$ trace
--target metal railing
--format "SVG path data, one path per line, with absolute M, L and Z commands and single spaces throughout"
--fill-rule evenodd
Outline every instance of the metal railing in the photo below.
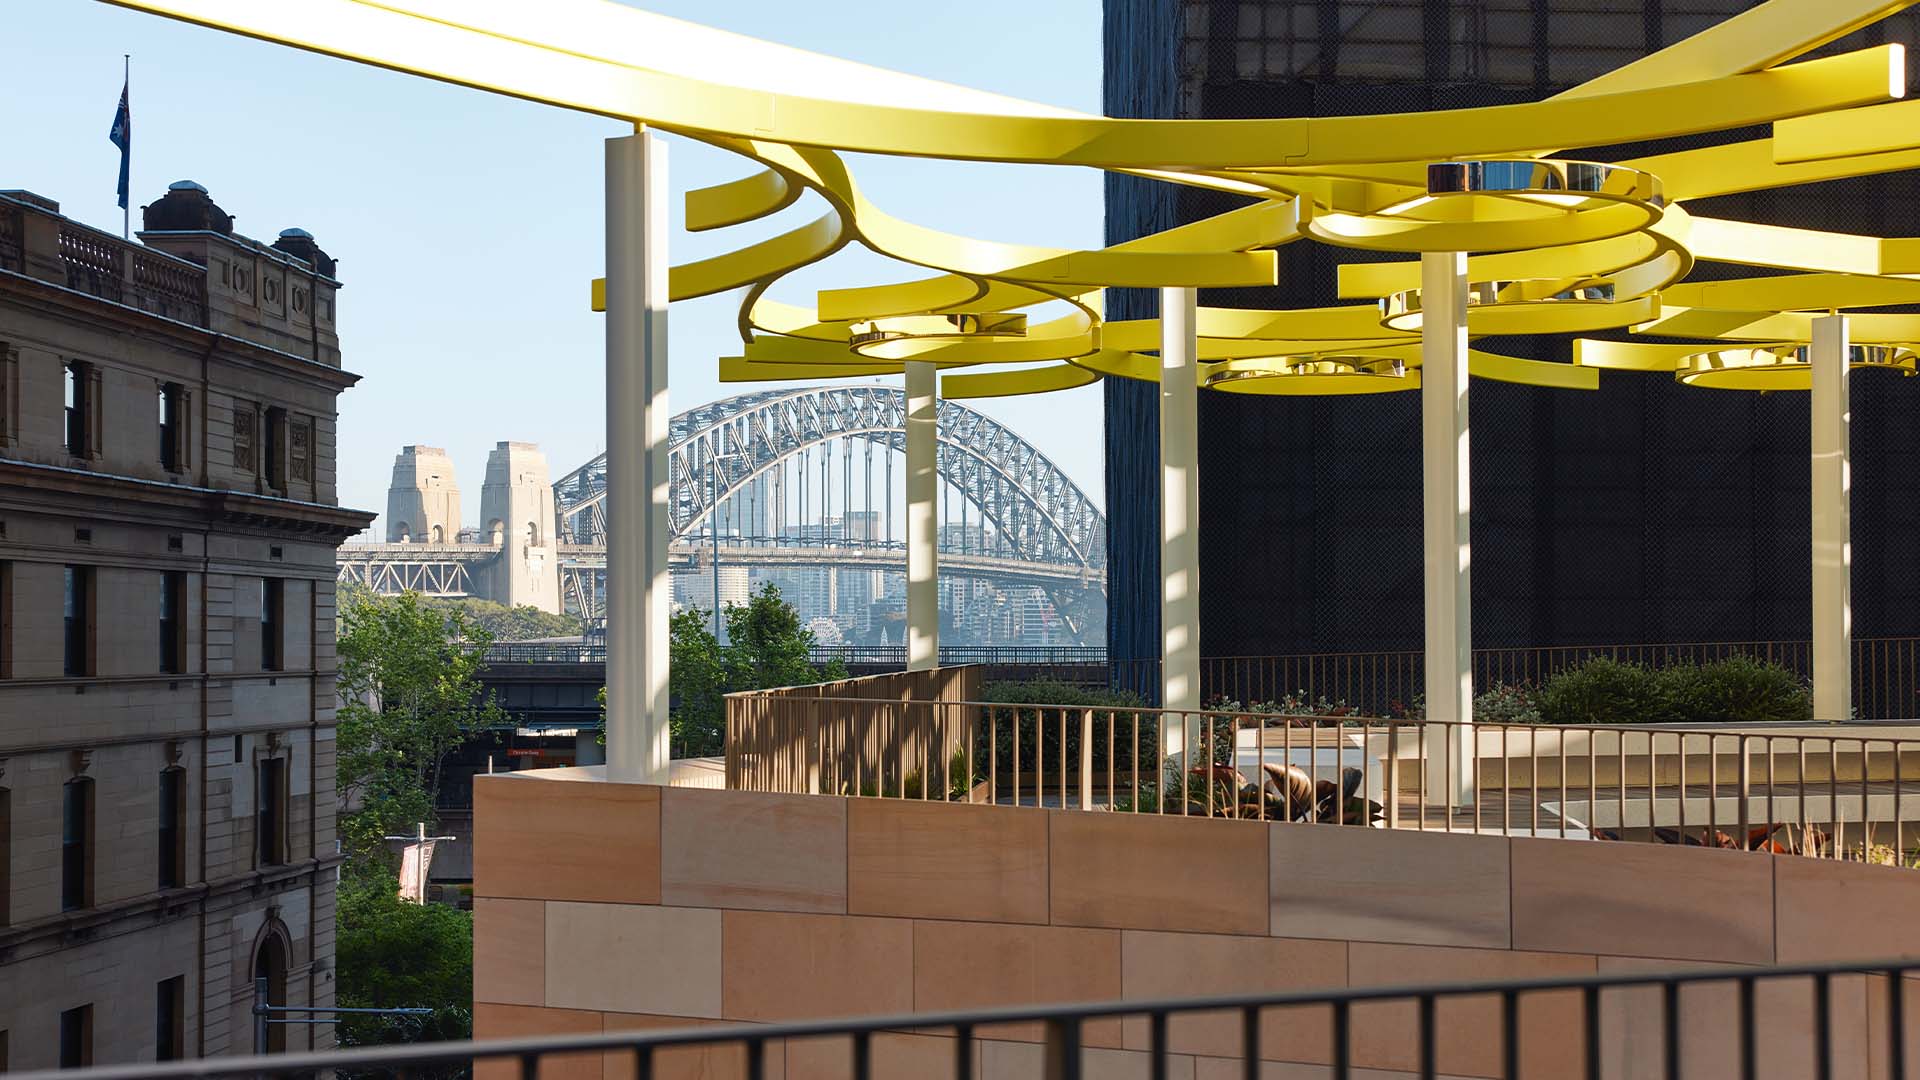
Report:
M 1405 712 L 1424 692 L 1424 654 L 1417 650 L 1210 657 L 1201 659 L 1201 692 L 1205 702 L 1226 700 L 1245 704 L 1281 700 L 1290 695 L 1339 703 L 1376 716 Z M 1701 664 L 1743 655 L 1782 666 L 1805 680 L 1811 677 L 1811 641 L 1795 640 L 1495 648 L 1475 649 L 1471 666 L 1476 687 L 1482 691 L 1498 685 L 1538 685 L 1557 672 L 1597 657 L 1656 668 L 1688 663 Z M 1878 637 L 1853 640 L 1855 720 L 1904 719 L 1920 716 L 1920 637 Z M 1136 692 L 1149 702 L 1158 696 L 1159 660 L 1115 658 L 1110 661 L 1112 686 Z
M 1600 840 L 1627 840 L 1841 858 L 1907 866 L 1920 865 L 1920 836 L 1904 819 L 1920 816 L 1920 739 L 1871 724 L 1684 727 L 1645 725 L 1462 724 L 1416 719 L 918 700 L 852 692 L 829 700 L 799 688 L 731 696 L 728 756 L 733 787 L 750 790 L 885 797 Z
M 873 1080 L 876 1042 L 906 1034 L 925 1045 L 936 1041 L 945 1067 L 919 1066 L 915 1074 L 972 1080 L 988 1039 L 1038 1043 L 1025 1075 L 1054 1080 L 1101 1076 L 1121 1063 L 1166 1078 L 1174 1059 L 1225 1059 L 1257 1078 L 1265 1062 L 1300 1062 L 1325 1068 L 1335 1080 L 1390 1063 L 1426 1079 L 1446 1074 L 1683 1080 L 1702 1074 L 1756 1076 L 1766 1034 L 1807 1031 L 1784 1048 L 1776 1038 L 1764 1044 L 1769 1066 L 1810 1077 L 1873 1075 L 1906 1080 L 1915 1019 L 1906 1006 L 1906 982 L 1920 965 L 1898 959 L 1881 963 L 1607 975 L 1003 1008 L 837 1020 L 536 1037 L 26 1073 L 27 1080 L 172 1080 L 310 1076 L 330 1071 L 353 1077 L 406 1077 L 473 1065 L 477 1075 L 533 1080 L 563 1067 L 617 1070 L 645 1078 L 693 1066 L 703 1075 L 736 1075 L 749 1080 L 784 1074 L 785 1054 L 796 1044 L 829 1044 L 845 1055 L 844 1076 Z M 1848 996 L 1866 1003 L 1835 1024 L 1835 992 L 1864 984 L 1878 991 Z M 1144 1026 L 1144 1049 L 1116 1049 L 1115 1028 L 1128 1021 Z
M 1108 663 L 1105 647 L 1057 646 L 951 646 L 940 649 L 940 661 L 944 667 L 970 664 L 1013 667 L 1102 667 Z M 488 663 L 534 662 L 605 662 L 606 652 L 604 640 L 569 642 L 498 642 L 490 645 L 484 656 Z M 907 658 L 905 646 L 815 646 L 810 652 L 810 660 L 818 666 L 837 659 L 851 665 L 885 666 L 904 670 Z M 431 550 L 425 545 L 411 545 L 422 550 Z

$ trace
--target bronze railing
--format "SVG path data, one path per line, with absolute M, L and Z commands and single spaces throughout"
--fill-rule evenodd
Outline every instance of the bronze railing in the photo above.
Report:
M 729 697 L 727 784 L 735 789 L 1373 826 L 1419 830 L 1648 842 L 1830 857 L 1906 866 L 1920 865 L 1920 836 L 1904 822 L 1909 810 L 1919 820 L 1920 729 L 1861 723 L 1684 727 L 1637 725 L 1455 724 L 1414 719 L 992 703 L 963 699 L 958 678 L 935 689 L 926 672 Z M 912 678 L 926 685 L 895 695 L 894 681 Z
M 1248 705 L 1299 696 L 1309 703 L 1324 700 L 1375 716 L 1405 713 L 1423 692 L 1424 654 L 1417 650 L 1206 657 L 1200 662 L 1203 703 L 1232 702 Z M 1779 665 L 1806 679 L 1811 677 L 1811 641 L 1702 642 L 1476 649 L 1473 654 L 1474 685 L 1482 691 L 1498 685 L 1538 685 L 1557 672 L 1597 657 L 1655 667 L 1747 656 Z M 1853 643 L 1854 720 L 1887 720 L 1920 717 L 1920 637 L 1856 638 Z M 1110 660 L 1111 685 L 1152 701 L 1157 695 L 1159 660 Z M 1845 720 L 1849 717 L 1820 717 L 1824 720 Z
M 881 794 L 904 789 L 905 776 L 897 771 L 904 762 L 951 754 L 966 731 L 949 721 L 961 715 L 945 709 L 979 697 L 982 671 L 972 665 L 876 675 L 819 684 L 733 694 L 726 696 L 726 780 L 730 789 L 848 794 Z M 913 703 L 927 708 L 882 716 L 875 703 Z

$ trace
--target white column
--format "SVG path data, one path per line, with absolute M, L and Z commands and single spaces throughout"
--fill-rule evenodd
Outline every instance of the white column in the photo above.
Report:
M 1464 253 L 1447 252 L 1422 255 L 1422 399 L 1425 706 L 1427 719 L 1459 725 L 1428 730 L 1428 797 L 1451 804 L 1470 805 L 1475 796 L 1470 617 L 1470 511 L 1467 335 L 1466 330 L 1467 258 Z
M 1851 718 L 1850 502 L 1850 401 L 1849 328 L 1846 316 L 1830 315 L 1812 320 L 1811 369 L 1812 618 L 1814 719 L 1845 722 Z
M 1162 288 L 1161 293 L 1160 393 L 1159 404 L 1161 483 L 1162 670 L 1161 675 L 1162 707 L 1171 710 L 1197 710 L 1200 706 L 1200 653 L 1197 435 L 1197 294 L 1194 288 Z M 1163 753 L 1180 753 L 1185 741 L 1185 723 L 1163 727 Z
M 668 679 L 670 582 L 667 565 L 668 525 L 668 185 L 666 149 L 657 136 L 643 131 L 607 140 L 606 217 L 607 596 L 607 758 L 609 778 L 665 785 L 669 775 Z
M 937 390 L 936 365 L 929 362 L 906 362 L 905 367 L 906 416 L 905 431 L 907 470 L 905 489 L 907 516 L 907 670 L 925 670 L 938 666 L 938 634 L 937 533 L 939 488 L 937 466 Z

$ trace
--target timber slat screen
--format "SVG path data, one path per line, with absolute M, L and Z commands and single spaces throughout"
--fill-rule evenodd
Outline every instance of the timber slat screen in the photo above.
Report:
M 727 778 L 729 789 L 892 798 L 1666 844 L 1843 859 L 1907 867 L 1920 866 L 1920 837 L 1905 818 L 1920 820 L 1920 742 L 1897 727 L 1871 724 L 1782 724 L 1735 726 L 1461 724 L 1415 719 L 996 703 L 967 700 L 971 670 L 964 667 L 728 696 Z M 1470 777 L 1467 793 L 1446 780 Z
M 727 695 L 726 777 L 729 789 L 799 793 L 900 795 L 916 777 L 928 776 L 966 740 L 965 711 L 948 708 L 980 697 L 982 669 L 971 665 L 876 675 L 806 686 Z

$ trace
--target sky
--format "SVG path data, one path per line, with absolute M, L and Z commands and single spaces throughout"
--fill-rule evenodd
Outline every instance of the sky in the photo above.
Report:
M 175 180 L 196 179 L 235 220 L 235 231 L 269 242 L 285 227 L 305 227 L 339 263 L 339 321 L 345 367 L 364 379 L 340 398 L 340 500 L 344 505 L 383 511 L 395 452 L 413 442 L 447 448 L 462 488 L 465 517 L 476 523 L 487 452 L 502 439 L 540 443 L 556 480 L 604 449 L 604 344 L 601 317 L 588 311 L 589 281 L 603 272 L 603 139 L 624 134 L 621 123 L 299 52 L 85 0 L 38 0 L 10 5 L 0 60 L 0 189 L 23 188 L 57 200 L 68 217 L 118 231 L 117 151 L 107 139 L 122 83 L 122 54 L 132 53 L 133 220 Z M 794 46 L 1068 108 L 1100 111 L 1100 0 L 978 0 L 962 6 L 880 0 L 643 0 L 636 7 Z M 921 224 L 997 240 L 1097 248 L 1102 234 L 1101 179 L 1094 170 L 928 162 L 858 155 L 853 172 L 879 207 Z M 1097 385 L 1047 396 L 969 402 L 1041 448 L 1098 504 L 1102 499 L 1101 394 Z M 766 385 L 719 384 L 714 358 L 739 352 L 735 295 L 674 304 L 670 320 L 670 399 L 675 411 Z M 755 171 L 751 162 L 683 139 L 669 138 L 676 264 L 790 227 L 821 213 L 817 197 L 725 236 L 680 230 L 681 194 Z M 773 298 L 811 306 L 812 290 L 913 278 L 925 272 L 852 251 L 793 277 Z

